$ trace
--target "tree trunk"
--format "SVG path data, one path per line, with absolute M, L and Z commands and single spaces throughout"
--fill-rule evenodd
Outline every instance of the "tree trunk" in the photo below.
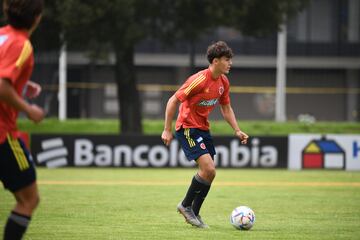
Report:
M 121 134 L 142 134 L 141 113 L 141 108 L 139 98 L 139 94 L 137 88 L 137 83 L 135 75 L 134 64 L 134 50 L 133 46 L 127 46 L 125 47 L 120 44 L 116 44 L 115 49 L 115 77 L 117 85 L 118 101 L 120 109 L 119 110 L 119 115 Z

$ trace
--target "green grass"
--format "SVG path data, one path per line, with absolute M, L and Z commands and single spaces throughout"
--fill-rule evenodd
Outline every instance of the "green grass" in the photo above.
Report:
M 360 133 L 360 123 L 338 122 L 319 122 L 312 124 L 308 124 L 296 122 L 289 122 L 283 123 L 260 121 L 244 121 L 239 123 L 240 127 L 247 133 L 251 135 L 271 135 L 286 135 L 290 133 L 331 133 L 352 134 L 356 134 Z M 22 119 L 18 123 L 19 129 L 33 133 L 72 133 L 97 134 L 101 133 L 106 134 L 119 134 L 119 124 L 117 120 L 82 119 L 71 119 L 64 122 L 61 122 L 55 119 L 47 119 L 40 124 L 34 124 L 27 120 Z M 144 120 L 143 123 L 144 134 L 151 134 L 160 135 L 163 129 L 163 120 Z M 224 121 L 211 121 L 211 130 L 214 135 L 232 135 L 233 132 L 230 126 Z
M 38 174 L 41 203 L 35 214 L 25 239 L 49 239 L 53 240 L 62 239 L 185 239 L 296 239 L 360 239 L 360 173 L 339 171 L 308 171 L 219 169 L 213 186 L 203 206 L 201 214 L 204 220 L 210 225 L 210 229 L 197 229 L 185 223 L 182 217 L 175 210 L 177 203 L 183 198 L 195 169 L 49 169 L 39 168 Z M 240 205 L 249 205 L 256 213 L 256 223 L 251 231 L 238 231 L 229 224 L 229 215 L 233 208 Z M 12 196 L 8 192 L 0 191 L 0 226 L 4 225 L 6 218 L 14 203 Z

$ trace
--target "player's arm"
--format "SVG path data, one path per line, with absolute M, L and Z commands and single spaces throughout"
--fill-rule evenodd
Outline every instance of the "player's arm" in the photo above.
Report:
M 175 95 L 175 93 L 168 101 L 166 106 L 165 115 L 164 129 L 161 137 L 164 144 L 168 146 L 172 140 L 173 139 L 173 135 L 171 130 L 172 128 L 172 121 L 176 112 L 177 107 L 180 101 L 179 101 Z
M 226 105 L 221 105 L 221 112 L 224 118 L 234 130 L 237 137 L 240 138 L 242 144 L 246 144 L 247 143 L 248 135 L 240 130 L 240 127 L 239 127 L 233 110 L 230 104 L 224 104 Z
M 44 112 L 41 108 L 36 105 L 27 103 L 21 96 L 19 96 L 11 84 L 9 80 L 2 78 L 0 78 L 0 101 L 2 101 L 20 111 L 22 111 L 26 113 L 29 119 L 30 119 L 36 123 L 41 121 L 44 117 Z
M 26 87 L 26 91 L 25 93 L 26 97 L 31 99 L 34 98 L 38 97 L 42 89 L 40 85 L 34 82 L 30 81 L 28 81 Z

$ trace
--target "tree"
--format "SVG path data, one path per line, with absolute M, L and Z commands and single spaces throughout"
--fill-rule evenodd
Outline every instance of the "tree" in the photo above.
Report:
M 176 0 L 178 1 L 165 0 L 163 3 L 164 9 L 169 16 L 167 21 L 172 23 L 163 31 L 168 31 L 166 35 L 171 38 L 161 38 L 173 42 L 179 40 L 187 42 L 189 47 L 190 66 L 189 67 L 191 72 L 193 72 L 195 68 L 195 52 L 196 42 L 205 34 L 219 26 L 221 22 L 217 19 L 216 14 L 219 10 L 213 6 L 219 1 L 205 0 Z
M 308 4 L 310 0 L 268 0 L 264 1 L 260 0 L 244 0 L 240 1 L 234 0 L 225 0 L 231 4 L 224 4 L 225 6 L 219 14 L 220 14 L 219 18 L 223 19 L 223 24 L 234 27 L 239 30 L 245 35 L 257 37 L 261 37 L 275 33 L 279 30 L 279 26 L 290 18 L 294 16 Z
M 284 15 L 290 16 L 300 10 L 309 1 L 305 0 L 224 0 L 220 1 L 206 0 L 99 0 L 95 1 L 85 0 L 56 0 L 47 2 L 44 20 L 34 35 L 34 44 L 40 43 L 41 50 L 55 47 L 59 48 L 60 42 L 59 37 L 61 32 L 70 49 L 91 50 L 94 57 L 105 52 L 112 52 L 115 56 L 115 63 L 114 70 L 118 93 L 119 115 L 121 122 L 121 133 L 141 133 L 141 109 L 134 67 L 134 50 L 137 43 L 151 36 L 164 43 L 175 42 L 180 40 L 189 42 L 191 68 L 194 68 L 195 44 L 202 35 L 220 26 L 226 26 L 236 28 L 246 35 L 261 36 L 276 32 L 280 23 L 285 20 Z
M 156 24 L 158 15 L 156 14 L 160 7 L 160 1 L 134 0 L 101 0 L 96 1 L 82 0 L 59 0 L 57 6 L 59 14 L 59 20 L 62 26 L 65 39 L 70 48 L 73 47 L 84 49 L 91 49 L 96 52 L 113 52 L 115 57 L 115 77 L 117 85 L 118 101 L 120 107 L 119 116 L 121 120 L 121 133 L 142 133 L 141 116 L 141 110 L 135 75 L 134 64 L 134 49 L 136 44 L 150 34 Z
M 31 41 L 36 51 L 44 51 L 42 52 L 51 51 L 57 51 L 60 49 L 61 45 L 60 35 L 61 27 L 57 17 L 58 13 L 56 6 L 56 1 L 46 1 L 43 13 L 41 22 L 37 28 L 34 32 L 31 37 Z
M 285 21 L 285 16 L 290 18 L 305 7 L 309 0 L 224 0 L 220 1 L 206 0 L 178 0 L 174 1 L 168 0 L 164 0 L 163 3 L 165 11 L 163 14 L 168 14 L 168 20 L 173 23 L 164 28 L 165 34 L 163 35 L 168 42 L 174 42 L 178 40 L 189 42 L 190 69 L 193 71 L 195 67 L 195 44 L 203 35 L 220 26 L 232 27 L 239 30 L 245 35 L 260 37 L 275 33 L 278 29 L 281 23 Z

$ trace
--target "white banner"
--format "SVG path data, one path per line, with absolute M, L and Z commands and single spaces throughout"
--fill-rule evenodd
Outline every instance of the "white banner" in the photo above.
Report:
M 309 169 L 333 169 L 356 170 L 360 170 L 360 135 L 349 135 L 329 134 L 325 135 L 315 134 L 290 134 L 289 139 L 288 164 L 288 168 L 292 170 Z

